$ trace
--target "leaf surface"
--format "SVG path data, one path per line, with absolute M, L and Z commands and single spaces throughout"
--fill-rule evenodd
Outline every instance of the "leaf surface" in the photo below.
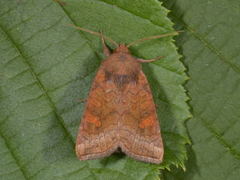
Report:
M 0 69 L 1 77 L 0 96 L 1 100 L 0 109 L 0 162 L 0 179 L 113 179 L 151 180 L 159 178 L 160 169 L 168 168 L 172 165 L 184 167 L 186 156 L 185 144 L 189 142 L 185 127 L 184 122 L 190 115 L 186 101 L 188 99 L 182 86 L 187 78 L 183 64 L 179 60 L 180 56 L 177 52 L 171 37 L 146 42 L 135 46 L 131 49 L 134 55 L 146 59 L 164 55 L 164 60 L 145 65 L 143 68 L 149 80 L 158 109 L 165 146 L 165 155 L 164 162 L 160 165 L 149 164 L 133 160 L 122 154 L 116 154 L 103 159 L 88 161 L 79 161 L 76 157 L 74 150 L 75 141 L 84 105 L 81 101 L 86 98 L 95 73 L 103 58 L 101 43 L 98 37 L 79 31 L 67 25 L 72 24 L 96 31 L 101 31 L 106 35 L 118 42 L 127 43 L 140 38 L 174 31 L 171 23 L 167 17 L 167 11 L 159 2 L 152 0 L 147 2 L 142 0 L 136 0 L 130 3 L 126 1 L 68 0 L 65 4 L 47 0 L 24 0 L 8 1 L 0 0 L 0 48 L 1 60 Z

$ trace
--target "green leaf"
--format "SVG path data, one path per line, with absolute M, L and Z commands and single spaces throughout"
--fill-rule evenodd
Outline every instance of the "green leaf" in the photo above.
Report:
M 165 5 L 173 11 L 169 15 L 177 25 L 176 27 L 185 31 L 182 35 L 178 37 L 177 42 L 181 47 L 184 61 L 188 68 L 189 77 L 191 77 L 186 86 L 189 92 L 193 114 L 193 120 L 186 122 L 192 142 L 192 147 L 189 147 L 189 156 L 185 173 L 177 171 L 174 175 L 166 174 L 165 179 L 190 180 L 201 180 L 205 179 L 214 180 L 234 180 L 239 179 L 240 173 L 240 123 L 239 119 L 240 115 L 240 65 L 239 61 L 240 55 L 239 37 L 240 1 L 234 0 L 230 1 L 224 0 L 193 0 L 189 1 L 183 0 L 165 1 Z
M 118 42 L 127 43 L 140 38 L 174 31 L 171 23 L 167 17 L 167 10 L 158 2 L 154 0 L 146 1 L 141 0 L 127 1 L 67 0 L 64 5 L 50 0 L 18 0 L 10 1 L 0 0 L 0 52 L 1 56 L 0 73 L 0 155 L 0 179 L 96 179 L 130 179 L 143 180 L 159 179 L 160 169 L 169 168 L 173 166 L 184 168 L 184 161 L 186 157 L 186 150 L 185 146 L 189 141 L 184 124 L 185 119 L 190 116 L 186 102 L 187 98 L 182 85 L 187 78 L 184 72 L 185 68 L 179 60 L 180 56 L 177 52 L 171 37 L 153 40 L 134 46 L 131 50 L 135 56 L 147 59 L 162 55 L 164 59 L 143 66 L 144 71 L 148 77 L 158 109 L 165 146 L 164 162 L 159 165 L 140 162 L 132 159 L 122 154 L 116 154 L 104 159 L 85 161 L 79 161 L 76 157 L 74 150 L 75 140 L 84 104 L 79 101 L 86 98 L 96 71 L 102 59 L 102 49 L 100 39 L 90 34 L 81 32 L 67 25 L 73 24 L 96 31 L 101 31 L 106 35 Z

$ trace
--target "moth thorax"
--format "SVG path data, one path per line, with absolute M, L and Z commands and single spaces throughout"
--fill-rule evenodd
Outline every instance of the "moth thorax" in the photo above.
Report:
M 138 81 L 138 73 L 136 72 L 137 73 L 125 74 L 118 74 L 106 71 L 105 72 L 105 80 L 108 81 L 112 81 L 118 88 L 122 88 L 125 87 L 126 84 L 131 83 L 137 83 Z

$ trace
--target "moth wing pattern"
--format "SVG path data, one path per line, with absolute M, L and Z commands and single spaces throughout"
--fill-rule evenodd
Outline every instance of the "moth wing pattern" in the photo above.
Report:
M 140 70 L 138 81 L 138 83 L 128 83 L 124 91 L 120 96 L 118 89 L 112 81 L 106 82 L 105 77 L 105 72 L 100 68 L 96 76 L 91 89 L 81 123 L 77 139 L 76 148 L 77 155 L 81 160 L 94 159 L 107 156 L 111 154 L 119 147 L 120 147 L 122 151 L 131 157 L 142 161 L 156 163 L 161 163 L 163 156 L 163 146 L 160 132 L 159 123 L 157 117 L 156 110 L 151 91 L 144 73 Z M 116 102 L 121 101 L 122 103 Z
M 131 157 L 142 161 L 154 163 L 158 163 L 162 162 L 164 150 L 163 148 L 163 144 L 160 132 L 159 123 L 157 116 L 156 109 L 148 82 L 143 72 L 141 70 L 138 76 L 138 83 L 129 83 L 125 89 L 124 100 L 127 104 L 128 108 L 123 115 L 122 118 L 119 132 L 121 141 L 121 150 Z
M 82 160 L 94 159 L 107 156 L 114 152 L 118 148 L 118 144 L 117 138 L 115 134 L 117 131 L 117 120 L 118 118 L 115 110 L 116 108 L 112 102 L 115 96 L 117 90 L 113 83 L 105 81 L 105 74 L 104 70 L 100 67 L 96 75 L 91 88 L 86 104 L 84 112 L 78 134 L 76 144 L 76 152 L 79 159 Z
M 89 94 L 80 126 L 76 146 L 76 152 L 79 159 L 82 160 L 94 159 L 107 156 L 111 154 L 119 148 L 128 155 L 138 160 L 153 163 L 158 163 L 162 162 L 164 150 L 155 105 L 148 82 L 142 70 L 139 62 L 129 53 L 128 48 L 124 45 L 120 45 L 108 58 L 103 61 L 95 77 Z

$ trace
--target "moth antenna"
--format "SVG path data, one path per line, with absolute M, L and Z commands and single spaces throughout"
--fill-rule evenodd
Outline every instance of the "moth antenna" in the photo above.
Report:
M 72 25 L 74 24 L 69 24 L 69 26 L 71 26 L 79 30 L 90 33 L 91 34 L 101 37 L 105 38 L 104 39 L 109 41 L 117 47 L 119 46 L 118 43 L 117 43 L 113 40 L 110 38 L 106 36 L 101 34 L 102 33 L 92 31 L 88 29 L 83 28 L 78 26 Z
M 169 36 L 173 36 L 177 35 L 181 32 L 184 32 L 182 31 L 176 31 L 174 32 L 169 33 L 153 36 L 147 37 L 140 39 L 134 41 L 128 44 L 127 47 L 129 47 L 141 42 L 148 40 L 155 39 L 157 39 Z

